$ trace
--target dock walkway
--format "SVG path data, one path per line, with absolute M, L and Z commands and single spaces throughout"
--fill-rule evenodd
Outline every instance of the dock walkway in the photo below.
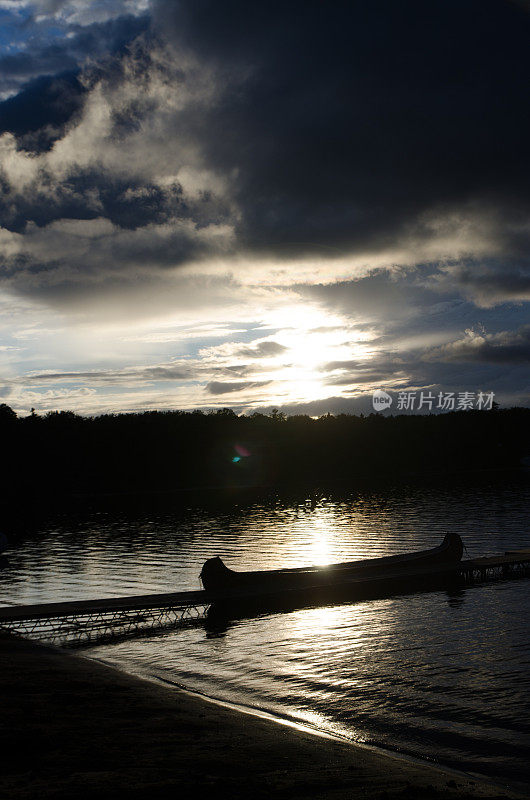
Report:
M 142 631 L 150 631 L 174 627 L 204 618 L 210 608 L 216 604 L 229 604 L 233 606 L 266 598 L 263 592 L 235 592 L 225 595 L 214 595 L 203 590 L 38 604 L 0 607 L 0 627 L 22 636 L 50 641 L 102 642 L 117 635 L 121 637 Z M 425 591 L 438 590 L 446 584 L 468 585 L 486 580 L 503 579 L 530 575 L 530 549 L 507 552 L 501 555 L 466 560 L 453 564 L 417 569 L 397 570 L 393 573 L 383 572 L 350 579 L 342 583 L 340 588 L 353 601 L 369 596 L 399 594 L 417 590 Z M 331 587 L 317 584 L 309 589 L 284 591 L 273 595 L 292 602 L 299 595 L 312 593 L 318 603 L 318 592 Z

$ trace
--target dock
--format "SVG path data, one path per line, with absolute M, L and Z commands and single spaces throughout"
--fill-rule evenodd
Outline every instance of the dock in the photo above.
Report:
M 272 593 L 240 591 L 222 595 L 209 593 L 202 590 L 38 604 L 0 607 L 0 628 L 17 635 L 74 646 L 99 643 L 137 635 L 143 635 L 205 620 L 210 610 L 217 607 L 238 608 L 252 616 L 252 609 L 290 610 L 308 605 L 324 605 L 330 602 L 352 602 L 375 597 L 439 590 L 448 587 L 463 587 L 494 580 L 505 580 L 530 576 L 530 549 L 505 552 L 501 555 L 464 560 L 455 564 L 439 565 L 428 568 L 405 569 L 352 578 L 335 587 L 324 585 Z M 341 595 L 330 596 L 337 590 Z
M 46 641 L 74 641 L 82 643 L 102 642 L 113 639 L 118 635 L 126 637 L 140 631 L 153 631 L 181 625 L 204 618 L 212 600 L 204 590 L 190 591 L 62 602 L 0 607 L 0 628 L 19 635 Z

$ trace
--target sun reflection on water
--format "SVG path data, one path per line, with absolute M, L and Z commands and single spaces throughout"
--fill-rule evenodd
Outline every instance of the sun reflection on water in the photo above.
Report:
M 358 535 L 351 531 L 351 520 L 347 531 L 345 531 L 344 520 L 341 516 L 340 509 L 331 509 L 327 507 L 313 509 L 304 521 L 305 532 L 304 543 L 305 563 L 322 566 L 345 561 L 352 561 L 365 556 L 367 546 L 365 538 L 365 533 Z
M 492 776 L 499 780 L 528 775 L 527 699 L 529 690 L 528 593 L 524 580 L 472 587 L 457 596 L 440 592 L 229 619 L 215 634 L 201 625 L 93 648 L 89 653 L 146 676 L 157 676 L 228 701 L 257 708 L 354 739 L 371 742 Z M 262 500 L 205 509 L 196 507 L 135 518 L 101 513 L 81 521 L 62 518 L 36 536 L 23 538 L 2 570 L 2 603 L 36 602 L 198 589 L 198 574 L 205 558 L 219 554 L 228 566 L 239 570 L 270 569 L 347 561 L 427 548 L 439 544 L 447 528 L 461 533 L 472 556 L 528 547 L 529 487 L 517 485 L 453 490 L 401 490 L 390 495 L 354 492 L 346 497 L 317 493 Z M 236 448 L 232 455 L 246 458 Z

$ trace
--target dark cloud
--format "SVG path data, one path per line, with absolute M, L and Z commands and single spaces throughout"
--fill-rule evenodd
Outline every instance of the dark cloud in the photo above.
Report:
M 123 53 L 128 44 L 146 30 L 150 19 L 146 16 L 136 17 L 129 15 L 85 26 L 75 25 L 70 30 L 70 35 L 52 43 L 35 36 L 30 38 L 25 49 L 14 53 L 8 53 L 0 57 L 0 71 L 3 81 L 19 83 L 17 94 L 0 103 L 0 133 L 7 131 L 15 134 L 19 148 L 32 153 L 40 153 L 49 150 L 58 139 L 62 138 L 69 124 L 75 123 L 83 106 L 90 84 L 105 71 L 112 70 L 112 57 Z M 90 58 L 91 68 L 80 81 L 81 69 Z M 97 58 L 103 61 L 97 65 Z
M 524 263 L 514 264 L 503 262 L 504 272 L 496 264 L 474 261 L 440 269 L 436 264 L 420 265 L 413 269 L 375 270 L 359 279 L 318 284 L 297 285 L 296 289 L 302 298 L 316 301 L 329 311 L 341 313 L 353 321 L 357 331 L 369 330 L 379 334 L 369 340 L 376 346 L 399 345 L 401 339 L 413 336 L 429 337 L 436 333 L 451 337 L 454 332 L 483 322 L 491 332 L 504 330 L 507 324 L 517 327 L 528 318 L 528 307 L 524 302 L 512 303 L 530 297 L 530 285 Z
M 100 108 L 110 112 L 111 126 L 97 142 L 104 152 L 100 161 L 96 145 L 85 160 L 62 171 L 45 162 L 37 177 L 19 190 L 15 179 L 4 187 L 0 218 L 5 228 L 22 233 L 30 221 L 42 227 L 58 219 L 105 219 L 128 230 L 186 220 L 196 226 L 227 225 L 233 232 L 233 252 L 253 257 L 266 250 L 284 258 L 310 254 L 332 259 L 370 250 L 392 250 L 402 238 L 413 260 L 415 245 L 440 235 L 440 219 L 451 216 L 453 232 L 470 219 L 487 219 L 499 255 L 486 273 L 474 258 L 453 273 L 465 293 L 483 305 L 522 297 L 529 276 L 521 260 L 529 234 L 523 223 L 529 206 L 527 189 L 529 122 L 524 112 L 529 66 L 524 54 L 529 18 L 519 7 L 496 0 L 449 0 L 366 3 L 333 2 L 325 7 L 315 0 L 260 4 L 184 0 L 180 3 L 156 2 L 152 26 L 147 17 L 125 17 L 70 29 L 71 36 L 53 44 L 77 65 L 89 53 L 92 61 L 80 77 L 75 71 L 53 77 L 41 77 L 5 103 L 4 129 L 15 133 L 19 145 L 40 153 L 62 136 L 79 114 L 88 90 L 101 89 Z M 413 299 L 405 282 L 391 281 L 388 273 L 338 289 L 337 308 L 358 308 L 358 318 L 383 311 L 402 317 L 402 310 L 432 299 L 433 291 L 416 285 Z M 157 257 L 176 266 L 204 255 L 218 256 L 217 241 L 195 247 L 190 231 L 175 250 Z M 113 170 L 112 147 L 126 152 L 134 139 L 129 170 L 120 162 Z M 187 174 L 193 191 L 187 194 L 176 179 L 168 185 L 163 176 Z M 331 298 L 333 287 L 314 287 L 312 297 Z M 23 54 L 38 63 L 49 44 Z M 13 73 L 23 66 L 8 62 Z
M 520 5 L 499 0 L 383 0 L 378 3 L 307 0 L 262 3 L 204 0 L 155 1 L 154 18 L 117 16 L 125 7 L 120 0 L 103 0 L 105 22 L 91 23 L 91 4 L 46 2 L 46 30 L 36 16 L 19 50 L 0 57 L 6 86 L 19 92 L 0 104 L 3 168 L 0 175 L 1 279 L 12 292 L 79 314 L 125 319 L 184 311 L 201 319 L 225 309 L 227 320 L 245 316 L 263 324 L 274 304 L 300 303 L 317 309 L 313 333 L 328 333 L 344 322 L 338 359 L 326 364 L 316 377 L 346 397 L 378 385 L 396 388 L 435 387 L 521 393 L 528 387 L 528 335 L 525 300 L 530 300 L 527 90 L 530 66 L 526 55 L 530 18 Z M 287 351 L 278 341 L 229 341 L 221 348 L 204 348 L 197 357 L 145 367 L 32 375 L 27 384 L 71 382 L 126 385 L 178 381 L 200 383 L 205 399 L 240 392 L 244 403 L 255 403 L 273 358 Z M 304 407 L 332 411 L 354 402 L 341 396 Z M 257 337 L 282 338 L 277 329 L 260 328 Z M 366 359 L 346 358 L 365 349 Z
M 233 365 L 219 366 L 203 364 L 198 360 L 188 363 L 180 362 L 138 367 L 104 370 L 41 372 L 24 376 L 22 382 L 29 385 L 42 385 L 48 383 L 86 383 L 87 385 L 127 383 L 134 383 L 139 385 L 146 382 L 205 380 L 209 377 L 215 376 L 232 378 L 237 377 L 244 377 L 257 371 L 255 367 L 248 365 Z M 234 383 L 214 382 L 209 385 L 215 388 L 211 393 L 222 393 L 230 391 L 239 391 L 235 387 L 260 386 L 267 382 L 250 382 Z
M 328 386 L 356 386 L 366 384 L 375 385 L 384 384 L 391 379 L 394 386 L 396 385 L 396 378 L 395 374 L 379 371 L 375 369 L 365 371 L 359 370 L 353 373 L 329 377 L 325 382 Z M 405 384 L 408 382 L 404 377 L 401 382 Z
M 15 96 L 0 103 L 0 133 L 8 131 L 15 134 L 19 148 L 35 153 L 48 150 L 56 140 L 63 136 L 68 123 L 75 120 L 82 109 L 87 88 L 78 80 L 77 70 L 53 76 L 42 76 L 31 81 Z
M 458 404 L 458 392 L 475 391 L 474 404 L 480 391 L 486 392 L 494 391 L 494 398 L 503 407 L 509 407 L 513 405 L 528 405 L 529 397 L 528 391 L 519 395 L 511 393 L 506 387 L 496 387 L 496 391 L 491 385 L 483 384 L 476 389 L 465 384 L 451 387 L 433 385 L 423 388 L 426 397 L 429 393 L 435 398 L 431 409 L 427 403 L 418 411 L 421 389 L 412 388 L 416 391 L 415 407 L 411 410 L 407 410 L 398 408 L 398 400 L 399 392 L 384 387 L 393 400 L 392 406 L 384 412 L 384 415 L 430 413 L 447 413 L 437 407 L 439 393 L 445 394 L 451 391 L 455 393 L 455 408 Z M 294 402 L 281 405 L 280 410 L 289 415 L 301 415 L 320 416 L 330 413 L 334 415 L 344 414 L 361 414 L 368 415 L 374 413 L 374 409 L 372 401 L 373 391 L 359 393 L 355 397 L 333 396 L 306 402 Z M 261 413 L 270 414 L 274 406 L 269 406 L 254 407 L 246 413 L 257 411 Z M 490 413 L 486 409 L 480 413 Z
M 482 362 L 494 364 L 530 364 L 530 325 L 525 325 L 515 331 L 504 331 L 494 334 L 488 334 L 483 331 L 468 331 L 464 338 L 443 345 L 428 352 L 425 357 L 431 360 L 466 362 Z
M 270 381 L 238 382 L 222 382 L 214 381 L 206 384 L 206 390 L 209 394 L 218 395 L 237 392 L 250 389 L 259 388 L 264 386 L 270 383 Z
M 436 270 L 432 267 L 413 272 L 409 270 L 393 271 L 385 269 L 376 270 L 365 276 L 354 280 L 340 281 L 323 284 L 309 284 L 296 286 L 297 291 L 304 297 L 319 301 L 326 306 L 354 318 L 361 318 L 366 326 L 366 320 L 391 321 L 410 316 L 414 309 L 421 306 L 434 306 L 447 298 L 446 293 L 438 286 L 429 287 L 425 285 Z
M 417 367 L 408 356 L 406 360 L 400 355 L 393 355 L 380 352 L 368 363 L 355 360 L 330 362 L 322 366 L 321 371 L 328 374 L 325 380 L 326 385 L 343 386 L 365 384 L 376 384 L 392 381 L 394 385 L 401 382 L 407 382 Z
M 241 210 L 238 231 L 241 242 L 250 247 L 289 255 L 329 245 L 341 251 L 373 245 L 384 246 L 405 230 L 420 236 L 433 234 L 424 225 L 425 212 L 441 213 L 473 203 L 501 211 L 507 205 L 528 206 L 528 146 L 530 119 L 525 112 L 530 65 L 526 56 L 530 19 L 519 7 L 499 0 L 450 0 L 365 3 L 304 0 L 258 4 L 238 0 L 193 2 L 186 0 L 178 4 L 157 3 L 157 21 L 179 48 L 187 48 L 217 72 L 222 90 L 197 132 L 210 162 L 234 177 L 234 191 Z
M 31 20 L 25 21 L 29 34 L 24 43 L 24 48 L 14 52 L 8 52 L 0 56 L 0 86 L 10 89 L 15 89 L 37 77 L 50 77 L 66 71 L 77 71 L 87 59 L 91 60 L 122 52 L 131 41 L 148 28 L 150 20 L 148 16 L 121 15 L 116 18 L 85 25 L 74 24 L 69 25 L 63 36 L 50 40 L 50 32 L 45 28 L 42 32 L 38 24 L 31 28 Z
M 264 341 L 253 346 L 243 347 L 236 351 L 235 355 L 253 358 L 265 358 L 275 356 L 280 354 L 287 350 L 288 348 L 274 341 Z
M 530 326 L 526 325 L 516 330 L 487 334 L 482 329 L 471 331 L 447 344 L 439 347 L 419 346 L 392 352 L 383 350 L 374 352 L 368 361 L 356 359 L 329 362 L 321 367 L 323 381 L 326 385 L 340 387 L 343 394 L 355 396 L 359 395 L 359 387 L 382 388 L 391 393 L 400 391 L 461 392 L 494 391 L 505 404 L 529 404 L 528 362 L 530 358 Z
M 288 415 L 297 415 L 320 416 L 329 413 L 334 415 L 343 414 L 369 414 L 373 412 L 372 397 L 372 393 L 366 393 L 353 398 L 341 396 L 334 396 L 306 402 L 295 402 L 282 404 L 279 410 Z M 249 413 L 257 412 L 269 415 L 274 408 L 278 408 L 278 406 L 267 405 L 259 407 L 253 407 L 246 412 Z
M 68 48 L 61 44 L 53 43 L 41 48 L 36 51 L 32 48 L 25 50 L 6 54 L 0 57 L 0 68 L 4 77 L 30 79 L 36 75 L 49 77 L 55 73 L 60 73 L 78 68 L 78 60 L 68 52 Z
M 490 260 L 478 263 L 474 262 L 462 263 L 452 270 L 452 276 L 463 293 L 471 297 L 477 304 L 487 307 L 496 303 L 506 301 L 530 301 L 530 260 L 528 256 L 528 241 L 525 254 L 517 258 L 505 257 L 500 263 Z
M 255 373 L 259 371 L 255 365 L 250 365 L 246 364 L 242 365 L 237 364 L 235 365 L 231 365 L 219 367 L 213 367 L 210 371 L 216 376 L 230 377 L 231 378 L 237 377 L 241 378 Z M 208 367 L 204 368 L 204 372 L 208 371 Z
M 118 176 L 93 168 L 72 170 L 68 176 L 58 182 L 52 173 L 43 168 L 34 180 L 21 191 L 0 178 L 0 215 L 4 227 L 11 231 L 22 232 L 31 221 L 41 228 L 58 219 L 92 220 L 103 216 L 118 227 L 131 230 L 153 224 L 161 224 L 171 220 L 192 220 L 196 225 L 204 226 L 219 221 L 223 214 L 222 206 L 215 204 L 207 194 L 193 200 L 185 199 L 181 185 L 176 181 L 165 187 L 141 181 L 134 176 Z M 186 249 L 193 249 L 194 243 L 190 240 Z
M 103 370 L 63 372 L 47 372 L 24 376 L 24 383 L 33 384 L 43 384 L 49 382 L 53 383 L 67 381 L 95 383 L 113 383 L 133 381 L 139 383 L 147 381 L 166 381 L 185 380 L 193 377 L 193 373 L 190 369 L 180 365 L 162 365 L 150 367 L 140 367 L 132 369 Z

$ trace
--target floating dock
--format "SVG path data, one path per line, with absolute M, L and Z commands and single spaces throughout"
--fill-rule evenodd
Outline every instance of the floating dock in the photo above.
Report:
M 418 569 L 403 569 L 350 579 L 337 586 L 319 586 L 273 593 L 253 592 L 236 592 L 224 595 L 212 594 L 203 590 L 29 605 L 0 607 L 0 628 L 22 636 L 77 646 L 103 642 L 180 626 L 206 618 L 209 610 L 216 607 L 241 610 L 244 617 L 246 608 L 250 614 L 257 609 L 290 610 L 308 605 L 321 605 L 331 602 L 354 602 L 363 599 L 422 591 L 432 591 L 453 587 L 463 587 L 486 581 L 530 576 L 530 549 L 507 552 L 503 555 L 465 560 L 454 564 Z

